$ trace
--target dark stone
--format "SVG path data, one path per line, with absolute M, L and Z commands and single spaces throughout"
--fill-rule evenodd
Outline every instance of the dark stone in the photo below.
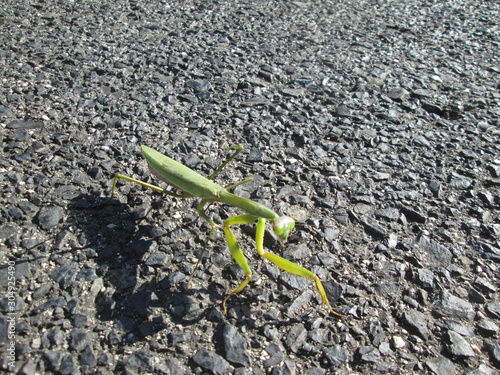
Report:
M 339 367 L 344 363 L 347 361 L 347 354 L 345 350 L 339 345 L 334 345 L 324 351 L 324 355 L 326 359 L 331 365 L 335 367 Z
M 462 357 L 472 357 L 476 355 L 469 343 L 459 334 L 453 331 L 449 330 L 447 333 L 448 345 L 448 350 L 452 355 Z
M 80 270 L 77 275 L 76 278 L 77 281 L 85 281 L 89 282 L 94 280 L 98 277 L 97 276 L 95 269 L 87 268 L 83 268 L 85 269 Z
M 145 264 L 149 266 L 161 266 L 165 264 L 167 260 L 167 254 L 166 254 L 162 252 L 156 252 L 152 254 L 146 259 Z
M 172 332 L 167 335 L 168 342 L 170 346 L 174 346 L 180 343 L 188 341 L 193 337 L 190 334 L 186 333 L 180 333 Z
M 436 375 L 448 375 L 456 373 L 456 367 L 450 359 L 443 357 L 438 357 L 430 359 L 425 362 L 426 366 Z
M 420 223 L 425 223 L 427 219 L 427 217 L 423 214 L 414 209 L 413 209 L 406 207 L 401 207 L 401 211 L 406 217 L 409 221 Z
M 155 360 L 155 353 L 145 349 L 141 349 L 133 353 L 121 363 L 124 369 L 129 369 L 135 372 L 140 373 L 154 372 L 155 366 L 154 368 Z
M 88 318 L 86 315 L 82 314 L 75 314 L 73 317 L 73 326 L 76 328 L 81 328 L 86 326 L 88 322 Z
M 75 350 L 80 352 L 85 349 L 86 346 L 90 344 L 93 340 L 94 338 L 94 334 L 87 331 L 87 330 L 80 328 L 74 328 L 71 333 L 71 340 L 70 344 L 71 348 Z
M 80 364 L 86 366 L 90 368 L 94 368 L 97 364 L 97 360 L 95 355 L 90 345 L 87 345 L 80 355 Z
M 498 325 L 493 322 L 489 320 L 483 319 L 482 319 L 477 323 L 477 327 L 480 332 L 481 332 L 483 336 L 491 336 L 498 332 L 500 328 Z
M 393 88 L 388 92 L 387 96 L 392 99 L 395 100 L 402 100 L 408 98 L 410 94 L 408 91 L 403 88 L 399 87 L 395 87 L 397 88 Z
M 56 351 L 53 350 L 44 352 L 44 357 L 47 361 L 49 365 L 49 369 L 53 371 L 54 371 L 58 370 L 61 363 L 62 355 L 60 351 Z
M 468 302 L 458 297 L 457 297 L 446 291 L 443 291 L 441 299 L 434 309 L 434 312 L 442 316 L 446 317 L 469 320 L 470 321 L 474 318 L 475 312 L 473 306 Z
M 346 117 L 352 116 L 352 110 L 348 107 L 344 105 L 341 105 L 337 107 L 335 111 L 335 114 L 339 116 Z
M 247 343 L 245 339 L 233 325 L 225 324 L 223 331 L 223 337 L 225 352 L 225 357 L 229 362 L 238 364 L 248 368 L 251 364 L 251 360 L 249 355 L 247 351 Z
M 374 212 L 375 215 L 391 221 L 396 221 L 400 218 L 400 213 L 398 209 L 394 208 L 385 208 L 383 209 L 379 209 Z
M 439 266 L 446 267 L 450 264 L 453 256 L 451 252 L 446 248 L 438 243 L 428 238 L 424 235 L 420 234 L 417 238 L 416 242 L 419 248 L 425 251 L 425 255 L 428 260 L 427 264 L 435 267 Z
M 429 316 L 414 309 L 410 309 L 404 313 L 403 318 L 410 331 L 413 331 L 419 335 L 423 340 L 427 339 L 429 335 L 428 324 L 428 320 Z
M 490 356 L 491 361 L 497 368 L 500 367 L 500 343 L 496 342 L 497 343 L 486 343 L 485 347 Z
M 470 178 L 463 176 L 455 174 L 453 174 L 449 182 L 449 186 L 452 188 L 459 190 L 465 190 L 470 188 L 474 184 L 474 180 Z
M 227 370 L 230 365 L 225 359 L 213 352 L 204 349 L 200 349 L 194 354 L 192 358 L 195 363 L 204 369 L 207 370 L 216 375 L 218 374 L 222 374 Z
M 60 366 L 58 370 L 61 375 L 77 375 L 81 374 L 81 373 L 77 365 L 77 363 L 75 359 L 71 354 L 68 354 L 63 357 Z
M 61 220 L 63 216 L 63 211 L 61 207 L 55 206 L 49 206 L 41 208 L 37 215 L 38 224 L 45 230 L 48 230 L 56 226 Z
M 5 126 L 9 129 L 40 129 L 44 127 L 44 122 L 41 120 L 15 120 L 10 122 Z
M 78 264 L 72 261 L 68 261 L 53 271 L 50 276 L 53 280 L 57 282 L 63 287 L 69 285 L 75 278 L 78 268 Z
M 306 342 L 307 336 L 307 331 L 301 323 L 296 325 L 292 326 L 286 338 L 285 342 L 290 351 L 296 353 L 302 346 Z
M 500 302 L 498 302 L 494 301 L 496 302 L 491 302 L 486 304 L 486 311 L 495 316 L 498 318 L 500 318 Z
M 380 360 L 381 356 L 381 355 L 378 349 L 374 347 L 370 346 L 362 346 L 357 350 L 357 354 L 360 360 L 364 361 L 362 362 L 376 363 Z

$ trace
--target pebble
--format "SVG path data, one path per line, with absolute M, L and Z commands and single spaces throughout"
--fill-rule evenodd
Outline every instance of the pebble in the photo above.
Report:
M 347 361 L 347 354 L 343 347 L 340 345 L 333 345 L 333 346 L 329 348 L 324 351 L 324 355 L 329 364 L 335 367 L 340 367 L 343 363 Z
M 217 354 L 213 352 L 204 349 L 200 349 L 192 356 L 192 360 L 198 365 L 204 369 L 207 370 L 216 375 L 225 373 L 228 369 L 230 365 L 226 360 Z
M 299 350 L 306 341 L 307 337 L 307 331 L 303 325 L 300 324 L 292 326 L 287 336 L 285 342 L 289 350 L 295 353 Z
M 392 343 L 394 350 L 396 350 L 404 348 L 406 345 L 406 343 L 402 337 L 398 336 L 393 336 L 392 339 Z
M 448 341 L 448 349 L 450 353 L 455 356 L 466 357 L 472 357 L 476 355 L 470 344 L 459 334 L 453 331 L 449 330 L 447 333 Z
M 94 335 L 86 330 L 82 328 L 76 328 L 72 330 L 71 335 L 71 340 L 70 344 L 71 348 L 79 352 L 81 352 L 88 345 L 94 340 Z
M 428 315 L 420 312 L 414 309 L 410 309 L 404 313 L 403 317 L 409 329 L 415 331 L 423 340 L 427 339 L 429 335 L 428 324 Z
M 223 337 L 225 352 L 225 359 L 230 362 L 241 365 L 248 368 L 251 364 L 251 359 L 247 351 L 247 344 L 245 339 L 238 331 L 234 326 L 229 325 L 225 325 L 223 331 Z
M 360 359 L 365 362 L 377 363 L 380 359 L 381 355 L 378 349 L 370 346 L 363 346 L 358 349 L 357 353 Z
M 50 206 L 41 208 L 37 215 L 38 223 L 43 229 L 48 230 L 54 227 L 59 224 L 62 219 L 63 215 L 63 211 L 61 207 L 55 206 Z
M 453 362 L 449 359 L 444 357 L 435 357 L 437 358 L 430 359 L 425 362 L 426 366 L 436 375 L 447 375 L 456 373 L 456 367 Z

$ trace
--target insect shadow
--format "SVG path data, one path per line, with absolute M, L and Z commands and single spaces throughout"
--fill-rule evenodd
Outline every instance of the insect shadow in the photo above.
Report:
M 138 224 L 141 220 L 141 214 L 136 210 L 131 210 L 130 206 L 115 199 L 97 201 L 94 195 L 80 195 L 70 203 L 70 224 L 79 232 L 78 236 L 82 246 L 78 251 L 93 255 L 96 264 L 96 276 L 102 279 L 102 287 L 95 297 L 94 306 L 97 318 L 104 321 L 113 320 L 116 328 L 126 336 L 132 332 L 136 337 L 148 336 L 163 329 L 170 323 L 186 325 L 193 324 L 202 319 L 209 308 L 202 310 L 192 296 L 198 293 L 208 293 L 213 301 L 219 301 L 223 296 L 212 290 L 192 288 L 186 291 L 185 286 L 187 279 L 186 275 L 170 264 L 162 246 L 151 235 L 150 228 Z M 192 255 L 192 249 L 186 249 L 183 256 L 187 258 Z M 165 313 L 170 314 L 169 318 L 165 319 Z

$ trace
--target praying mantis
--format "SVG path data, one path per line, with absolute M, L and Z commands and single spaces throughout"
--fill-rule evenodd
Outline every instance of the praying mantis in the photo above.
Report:
M 205 213 L 205 207 L 213 202 L 222 202 L 239 208 L 247 213 L 227 218 L 224 222 L 223 227 L 227 246 L 233 258 L 245 274 L 245 279 L 235 288 L 231 290 L 229 295 L 222 302 L 223 312 L 227 313 L 226 303 L 231 296 L 242 291 L 251 280 L 252 272 L 231 228 L 232 225 L 256 223 L 256 232 L 255 239 L 257 253 L 285 271 L 314 281 L 322 299 L 322 304 L 327 305 L 331 313 L 339 317 L 345 317 L 333 309 L 329 302 L 324 288 L 318 276 L 312 272 L 282 257 L 264 250 L 264 237 L 266 221 L 272 222 L 274 232 L 282 242 L 286 241 L 295 226 L 295 220 L 287 216 L 280 216 L 268 207 L 246 198 L 234 194 L 228 191 L 253 179 L 249 178 L 225 188 L 212 181 L 217 174 L 243 150 L 242 146 L 238 145 L 225 148 L 222 150 L 237 149 L 234 153 L 217 168 L 209 177 L 205 177 L 180 163 L 147 146 L 142 145 L 141 150 L 151 172 L 158 179 L 180 191 L 180 193 L 175 193 L 162 188 L 118 173 L 113 177 L 111 196 L 114 195 L 118 178 L 129 181 L 173 197 L 184 198 L 198 197 L 202 199 L 196 208 L 199 215 L 208 222 L 211 228 L 205 243 L 204 251 L 216 228 L 216 223 Z M 202 257 L 202 255 L 189 279 L 188 285 L 196 270 Z

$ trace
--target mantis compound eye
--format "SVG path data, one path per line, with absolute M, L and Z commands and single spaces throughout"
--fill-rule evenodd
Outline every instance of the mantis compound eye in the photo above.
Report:
M 273 230 L 279 237 L 282 242 L 286 241 L 290 233 L 295 226 L 295 221 L 293 218 L 286 216 L 281 216 L 273 222 Z

